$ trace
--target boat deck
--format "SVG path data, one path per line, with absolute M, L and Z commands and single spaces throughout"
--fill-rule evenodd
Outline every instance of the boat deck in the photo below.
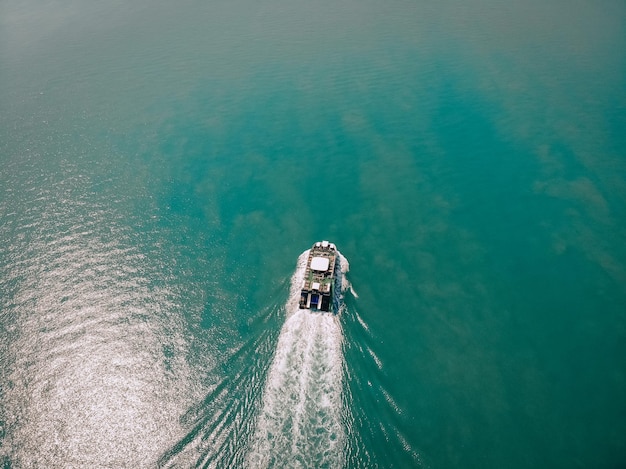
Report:
M 309 252 L 300 301 L 300 308 L 312 309 L 326 311 L 330 311 L 332 304 L 332 297 L 335 278 L 335 272 L 337 251 L 335 245 L 326 241 L 315 243 Z

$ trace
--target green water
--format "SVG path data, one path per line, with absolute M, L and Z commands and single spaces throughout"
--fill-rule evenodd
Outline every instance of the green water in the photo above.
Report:
M 0 3 L 0 452 L 3 467 L 411 467 L 450 468 L 621 467 L 626 465 L 626 9 L 621 1 L 538 2 L 308 1 L 81 2 L 66 0 L 8 0 Z M 299 255 L 322 238 L 334 241 L 350 265 L 342 312 L 335 318 L 295 313 L 288 300 Z

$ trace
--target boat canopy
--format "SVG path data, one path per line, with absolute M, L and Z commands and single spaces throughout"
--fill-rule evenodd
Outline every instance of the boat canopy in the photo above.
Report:
M 311 261 L 310 265 L 311 269 L 317 271 L 321 272 L 325 272 L 329 268 L 329 264 L 330 260 L 328 258 L 324 257 L 314 257 Z

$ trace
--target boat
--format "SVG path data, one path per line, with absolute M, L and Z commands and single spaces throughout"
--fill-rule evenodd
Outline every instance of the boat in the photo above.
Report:
M 333 296 L 335 288 L 337 261 L 337 250 L 335 244 L 325 241 L 321 241 L 315 243 L 309 251 L 299 305 L 300 309 L 308 309 L 314 311 L 332 312 L 334 306 Z

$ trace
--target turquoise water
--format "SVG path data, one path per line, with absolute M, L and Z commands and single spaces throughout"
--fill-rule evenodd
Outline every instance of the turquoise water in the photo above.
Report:
M 623 467 L 626 463 L 626 8 L 621 1 L 538 2 L 312 1 L 81 2 L 65 0 L 10 0 L 0 3 L 0 456 L 4 467 L 415 467 L 440 468 Z M 294 311 L 289 290 L 298 283 L 298 256 L 320 239 L 335 241 L 349 267 L 342 313 L 336 318 Z

